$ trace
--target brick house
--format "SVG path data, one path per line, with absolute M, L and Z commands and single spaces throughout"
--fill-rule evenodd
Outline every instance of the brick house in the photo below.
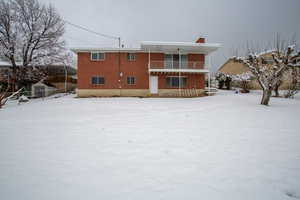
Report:
M 204 94 L 205 86 L 205 76 L 210 72 L 205 63 L 205 57 L 219 48 L 220 44 L 211 44 L 205 43 L 205 38 L 199 38 L 195 43 L 183 42 L 142 42 L 140 48 L 75 48 L 71 50 L 77 54 L 78 60 L 77 76 L 78 74 L 77 93 L 78 97 L 103 96 L 199 96 Z

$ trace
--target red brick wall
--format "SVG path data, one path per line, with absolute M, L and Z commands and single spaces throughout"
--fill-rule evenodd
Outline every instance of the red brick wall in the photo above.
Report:
M 78 89 L 118 89 L 120 85 L 122 89 L 149 89 L 148 60 L 148 53 L 135 53 L 136 59 L 135 61 L 127 61 L 127 53 L 121 53 L 120 56 L 121 65 L 120 66 L 120 70 L 123 74 L 120 84 L 119 81 L 119 67 L 118 63 L 119 57 L 119 53 L 105 53 L 105 61 L 91 61 L 90 56 L 92 54 L 88 53 L 78 53 L 78 67 L 77 71 L 78 77 Z M 204 75 L 200 74 L 196 75 L 187 74 L 184 76 L 188 76 L 188 87 L 192 88 L 195 87 L 200 89 L 204 87 Z M 92 85 L 91 80 L 91 76 L 103 76 L 105 79 L 105 85 Z M 191 54 L 187 56 L 190 61 L 204 62 L 204 55 L 195 54 Z M 155 60 L 164 61 L 164 53 L 151 53 L 151 60 Z M 166 83 L 165 75 L 160 75 L 159 80 L 159 88 L 167 88 Z M 135 76 L 135 85 L 127 85 L 127 76 Z
M 191 62 L 196 62 L 195 68 L 198 69 L 203 69 L 204 67 L 205 59 L 205 55 L 201 54 L 188 54 L 188 61 Z
M 127 53 L 121 53 L 120 56 L 121 65 L 120 66 L 120 70 L 123 74 L 120 84 L 119 81 L 119 64 L 118 66 L 119 54 L 117 53 L 105 53 L 105 61 L 90 61 L 90 53 L 78 53 L 78 89 L 117 89 L 121 85 L 122 88 L 143 89 L 149 89 L 148 70 L 148 53 L 136 53 L 136 61 L 127 61 Z M 91 84 L 91 76 L 103 76 L 105 79 L 105 84 L 96 86 Z M 133 76 L 137 79 L 135 85 L 127 85 L 127 76 Z

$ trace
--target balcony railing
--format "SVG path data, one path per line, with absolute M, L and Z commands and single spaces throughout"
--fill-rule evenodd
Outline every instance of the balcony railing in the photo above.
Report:
M 185 61 L 180 61 L 182 62 L 176 61 L 150 61 L 150 69 L 205 69 L 205 67 L 204 62 Z

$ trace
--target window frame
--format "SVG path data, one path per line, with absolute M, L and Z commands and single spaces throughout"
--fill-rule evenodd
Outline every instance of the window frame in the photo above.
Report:
M 167 76 L 166 79 L 166 86 L 170 88 L 179 88 L 180 85 L 180 88 L 184 88 L 187 87 L 187 83 L 188 79 L 186 76 Z M 173 85 L 174 82 L 173 82 L 172 78 L 178 78 L 178 85 Z M 168 79 L 171 79 L 171 81 L 168 81 Z M 184 80 L 185 78 L 185 82 Z
M 91 79 L 91 84 L 95 86 L 101 85 L 105 85 L 105 77 L 103 76 L 92 76 Z M 97 79 L 98 77 L 98 81 L 95 82 L 97 83 L 93 83 L 93 79 L 96 78 Z M 101 83 L 101 81 L 99 80 L 103 79 L 103 83 Z
M 127 85 L 136 85 L 136 78 L 133 76 L 128 76 L 127 79 Z M 130 82 L 133 80 L 133 83 Z
M 90 60 L 93 61 L 104 61 L 106 56 L 105 53 L 106 52 L 99 52 L 93 51 L 95 52 L 91 52 L 90 55 Z M 93 59 L 93 54 L 97 54 L 97 58 L 95 59 Z M 103 58 L 101 59 L 99 55 L 102 54 L 103 54 Z
M 136 61 L 136 53 L 127 53 L 127 61 L 131 62 Z M 132 56 L 134 57 L 131 57 Z M 131 59 L 132 58 L 134 59 Z

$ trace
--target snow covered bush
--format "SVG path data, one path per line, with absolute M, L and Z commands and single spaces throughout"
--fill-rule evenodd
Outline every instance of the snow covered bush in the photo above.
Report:
M 246 72 L 241 74 L 235 75 L 233 75 L 232 78 L 235 83 L 237 83 L 237 84 L 241 89 L 242 87 L 242 93 L 249 93 L 249 84 L 251 80 L 255 80 L 253 79 L 255 78 L 251 72 Z
M 235 60 L 244 64 L 252 73 L 256 78 L 263 91 L 263 95 L 261 101 L 261 105 L 269 105 L 269 102 L 272 92 L 278 83 L 282 78 L 284 73 L 291 67 L 300 67 L 299 57 L 300 59 L 300 52 L 295 53 L 295 46 L 293 45 L 288 47 L 285 51 L 276 51 L 272 53 L 272 60 L 275 61 L 271 64 L 266 64 L 265 58 L 260 54 L 251 53 L 248 57 L 244 58 L 241 57 L 235 58 Z
M 226 88 L 226 89 L 230 90 L 231 88 L 231 83 L 232 79 L 231 75 L 221 72 L 218 72 L 215 77 L 218 82 L 218 87 L 219 89 L 223 89 L 224 85 Z
M 291 67 L 286 75 L 291 79 L 287 90 L 284 95 L 285 98 L 293 98 L 300 90 L 300 67 Z

